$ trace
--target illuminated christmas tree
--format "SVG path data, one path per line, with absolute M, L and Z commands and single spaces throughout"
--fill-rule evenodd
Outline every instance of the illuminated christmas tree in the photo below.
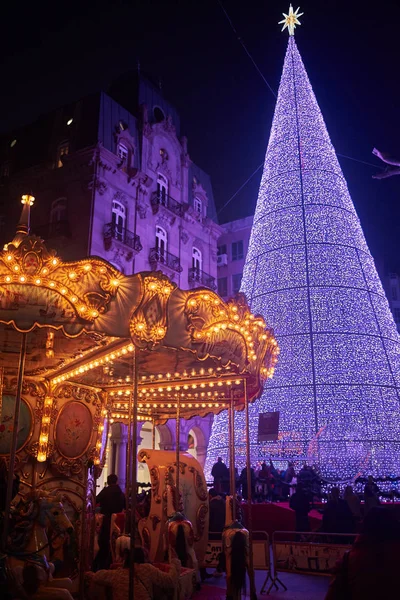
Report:
M 359 474 L 400 475 L 400 339 L 384 292 L 319 107 L 306 72 L 289 23 L 289 39 L 260 188 L 241 289 L 246 295 L 253 312 L 261 314 L 274 329 L 281 351 L 274 378 L 267 383 L 261 399 L 251 406 L 252 462 L 270 457 L 275 460 L 295 458 L 298 466 L 305 460 L 318 466 L 322 475 L 331 480 L 343 480 Z M 227 418 L 222 414 L 215 418 L 209 447 L 207 468 L 219 455 L 227 458 Z M 257 444 L 258 414 L 279 410 L 279 440 Z M 240 414 L 236 418 L 236 449 L 244 457 L 244 418 Z

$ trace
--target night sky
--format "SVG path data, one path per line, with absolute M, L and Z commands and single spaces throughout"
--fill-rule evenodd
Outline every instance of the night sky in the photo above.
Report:
M 106 90 L 113 79 L 136 66 L 138 59 L 143 70 L 161 81 L 165 96 L 180 112 L 182 134 L 188 135 L 191 158 L 211 175 L 217 208 L 222 207 L 264 159 L 275 102 L 273 95 L 257 72 L 235 36 L 217 0 L 102 2 L 24 2 L 3 4 L 0 27 L 1 69 L 0 131 L 33 121 L 39 114 L 101 89 Z M 385 1 L 375 3 L 372 10 L 367 9 L 369 3 L 356 0 L 304 0 L 300 5 L 302 26 L 296 30 L 296 40 L 337 152 L 377 166 L 371 166 L 339 157 L 373 257 L 380 263 L 384 258 L 388 269 L 400 268 L 400 176 L 376 182 L 372 177 L 382 163 L 371 154 L 374 146 L 400 156 L 400 56 L 398 40 L 397 3 Z M 270 86 L 277 92 L 287 41 L 287 32 L 281 33 L 277 23 L 288 9 L 289 0 L 222 0 L 229 16 Z M 261 170 L 220 215 L 221 222 L 251 214 L 255 207 Z

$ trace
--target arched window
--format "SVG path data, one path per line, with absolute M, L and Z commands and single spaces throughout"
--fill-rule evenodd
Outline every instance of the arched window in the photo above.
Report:
M 69 143 L 68 141 L 64 141 L 58 146 L 57 155 L 57 167 L 60 168 L 64 165 L 63 164 L 62 157 L 68 155 L 69 151 Z
M 198 248 L 194 247 L 192 249 L 192 266 L 194 273 L 195 276 L 199 277 L 201 273 L 202 269 L 202 254 L 201 252 Z
M 165 115 L 163 110 L 158 106 L 154 106 L 153 111 L 154 119 L 156 123 L 159 123 L 165 120 Z
M 53 201 L 51 205 L 50 214 L 50 223 L 52 224 L 67 220 L 67 200 L 64 196 Z
M 168 201 L 168 180 L 165 176 L 158 172 L 157 177 L 157 192 L 158 200 L 159 204 L 166 206 Z
M 162 263 L 166 261 L 167 243 L 167 233 L 162 227 L 156 226 L 156 249 L 158 256 L 158 261 Z
M 194 207 L 195 211 L 199 216 L 203 216 L 203 208 L 201 199 L 197 198 L 199 197 L 194 197 Z
M 113 234 L 116 240 L 124 241 L 124 234 L 126 226 L 126 208 L 120 201 L 113 200 L 112 205 L 112 214 Z

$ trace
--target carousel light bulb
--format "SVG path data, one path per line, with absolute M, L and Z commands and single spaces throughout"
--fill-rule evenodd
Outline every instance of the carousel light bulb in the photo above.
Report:
M 10 254 L 8 255 L 7 256 L 7 261 L 11 261 L 13 258 L 14 257 Z
M 47 457 L 45 452 L 38 452 L 37 457 L 37 461 L 40 462 L 45 462 Z
M 56 266 L 58 263 L 58 261 L 55 257 L 53 260 L 52 258 L 52 262 L 51 260 L 53 266 Z
M 19 271 L 19 266 L 18 265 L 14 265 L 13 269 L 15 270 L 13 271 L 17 271 L 15 272 Z

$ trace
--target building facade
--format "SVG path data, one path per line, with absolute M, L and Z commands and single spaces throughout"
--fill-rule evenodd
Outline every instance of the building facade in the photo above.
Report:
M 49 248 L 55 248 L 65 260 L 73 260 L 87 256 L 97 256 L 105 259 L 127 275 L 141 271 L 161 270 L 181 288 L 188 289 L 201 286 L 217 289 L 217 241 L 222 231 L 217 222 L 210 177 L 189 159 L 187 138 L 180 136 L 179 115 L 150 81 L 135 73 L 120 80 L 111 87 L 108 93 L 100 92 L 40 117 L 35 123 L 0 136 L 0 243 L 11 239 L 20 208 L 19 197 L 25 192 L 37 197 L 32 212 L 31 232 L 44 238 Z M 189 438 L 204 463 L 211 421 L 207 418 L 191 424 L 182 422 L 181 449 L 187 449 Z M 123 425 L 114 423 L 111 441 L 110 465 L 124 479 L 123 448 L 126 443 L 126 432 Z M 169 424 L 158 429 L 156 438 L 159 448 L 175 449 L 175 424 Z M 146 423 L 145 442 L 150 443 L 152 437 Z
M 391 272 L 385 275 L 383 283 L 386 293 L 391 311 L 398 331 L 400 332 L 400 275 L 395 272 Z
M 241 283 L 245 260 L 247 253 L 253 220 L 253 216 L 249 216 L 244 218 L 221 224 L 222 232 L 218 242 L 218 256 L 217 260 L 218 268 L 218 292 L 221 297 L 225 299 L 232 297 L 239 292 Z

